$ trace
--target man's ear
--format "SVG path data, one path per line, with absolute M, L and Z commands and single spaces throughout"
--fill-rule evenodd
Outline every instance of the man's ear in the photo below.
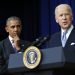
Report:
M 72 16 L 72 22 L 74 19 L 72 14 Z
M 58 20 L 55 21 L 58 23 Z
M 6 25 L 5 29 L 7 33 L 8 31 L 8 27 Z
M 58 23 L 58 20 L 56 16 L 55 17 L 56 23 Z

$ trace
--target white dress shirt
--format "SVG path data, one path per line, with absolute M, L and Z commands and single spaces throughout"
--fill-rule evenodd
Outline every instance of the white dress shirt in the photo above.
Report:
M 61 40 L 62 42 L 62 37 L 64 32 L 66 32 L 66 42 L 67 40 L 68 39 L 70 34 L 74 27 L 72 24 L 71 27 L 66 31 L 63 29 L 61 29 Z

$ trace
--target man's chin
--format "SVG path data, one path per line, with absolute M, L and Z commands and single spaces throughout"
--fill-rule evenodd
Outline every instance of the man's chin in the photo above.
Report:
M 63 29 L 69 29 L 69 26 L 64 26 Z

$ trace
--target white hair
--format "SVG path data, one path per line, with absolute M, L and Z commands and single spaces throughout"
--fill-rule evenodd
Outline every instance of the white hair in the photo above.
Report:
M 70 5 L 66 4 L 61 4 L 59 5 L 55 8 L 55 16 L 57 14 L 58 8 L 66 6 L 64 7 L 68 7 L 67 8 L 70 12 L 72 16 L 72 10 Z

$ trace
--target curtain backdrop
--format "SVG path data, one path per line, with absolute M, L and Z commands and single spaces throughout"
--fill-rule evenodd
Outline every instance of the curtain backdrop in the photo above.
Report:
M 7 35 L 5 31 L 4 27 L 6 20 L 9 16 L 18 16 L 22 19 L 23 25 L 22 34 L 22 38 L 29 41 L 33 41 L 37 38 L 41 36 L 48 36 L 48 35 L 50 36 L 54 33 L 58 31 L 60 30 L 58 29 L 60 29 L 58 25 L 55 21 L 54 12 L 56 6 L 62 3 L 66 3 L 70 5 L 71 5 L 73 11 L 74 17 L 73 25 L 74 23 L 75 25 L 75 0 L 21 0 L 20 3 L 16 3 L 18 2 L 14 0 L 12 2 L 8 0 L 7 1 L 3 0 L 0 0 L 0 11 L 1 9 L 0 14 L 0 36 L 2 36 L 0 39 L 2 39 L 6 38 Z M 5 6 L 2 5 L 4 4 Z

